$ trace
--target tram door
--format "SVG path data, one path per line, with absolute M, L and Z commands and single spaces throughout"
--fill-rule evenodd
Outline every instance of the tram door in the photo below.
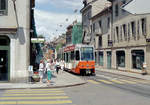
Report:
M 8 81 L 8 55 L 7 57 L 8 51 L 6 50 L 0 50 L 0 81 Z

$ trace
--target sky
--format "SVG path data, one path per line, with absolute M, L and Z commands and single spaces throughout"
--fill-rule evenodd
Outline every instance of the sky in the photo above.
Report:
M 36 27 L 38 35 L 42 35 L 41 34 L 45 36 L 47 40 L 53 40 L 55 36 L 56 37 L 60 36 L 61 34 L 66 32 L 66 27 L 71 24 L 75 20 L 79 20 L 77 21 L 81 22 L 81 17 L 80 10 L 83 6 L 82 4 L 82 0 L 34 0 L 36 1 L 35 12 L 35 17 Z M 76 13 L 75 10 L 78 10 Z

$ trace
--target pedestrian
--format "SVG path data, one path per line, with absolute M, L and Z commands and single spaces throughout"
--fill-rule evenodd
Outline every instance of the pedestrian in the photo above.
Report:
M 57 75 L 59 73 L 60 65 L 59 61 L 57 59 L 56 62 L 56 69 Z
M 48 85 L 50 85 L 50 81 L 52 76 L 51 69 L 52 68 L 51 65 L 52 67 L 51 62 L 53 61 L 48 60 L 46 65 L 47 75 L 47 81 Z
M 44 72 L 44 65 L 43 60 L 41 60 L 39 66 L 39 73 L 40 79 L 40 83 L 42 83 Z

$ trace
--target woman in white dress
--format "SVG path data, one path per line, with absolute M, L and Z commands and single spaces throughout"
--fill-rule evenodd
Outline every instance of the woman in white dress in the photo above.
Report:
M 42 84 L 42 81 L 44 73 L 44 65 L 43 60 L 41 60 L 39 66 L 39 71 L 40 81 Z

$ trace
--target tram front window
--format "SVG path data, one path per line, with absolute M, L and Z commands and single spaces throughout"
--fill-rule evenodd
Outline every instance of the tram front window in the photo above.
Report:
M 94 60 L 94 56 L 93 49 L 92 47 L 84 47 L 82 48 L 81 49 L 81 60 L 85 61 L 89 61 Z

